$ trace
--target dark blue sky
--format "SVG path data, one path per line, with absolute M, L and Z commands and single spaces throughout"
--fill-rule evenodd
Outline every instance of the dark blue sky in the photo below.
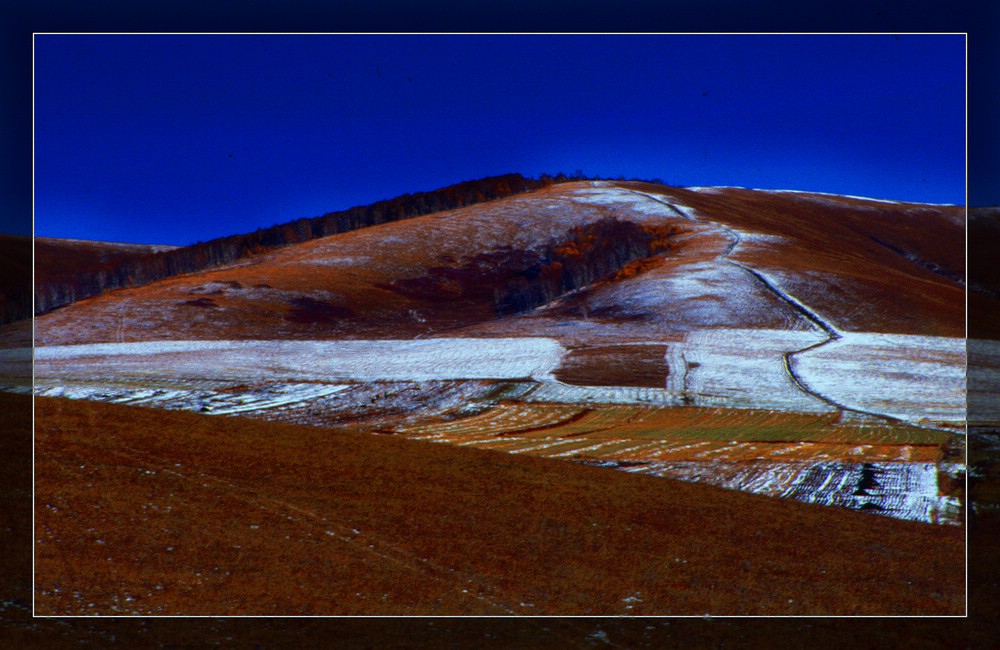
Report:
M 489 175 L 511 172 L 533 175 L 581 170 L 589 175 L 659 178 L 676 185 L 727 185 L 824 191 L 915 201 L 963 203 L 965 186 L 965 36 L 361 36 L 149 36 L 43 35 L 35 37 L 35 229 L 36 235 L 134 242 L 185 244 Z

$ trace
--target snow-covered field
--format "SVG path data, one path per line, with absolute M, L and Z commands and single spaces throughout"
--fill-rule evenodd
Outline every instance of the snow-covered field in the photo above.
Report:
M 40 396 L 98 400 L 121 404 L 138 405 L 181 410 L 193 410 L 214 415 L 226 415 L 241 414 L 308 404 L 348 389 L 350 386 L 341 384 L 275 383 L 249 390 L 236 390 L 232 388 L 215 388 L 188 386 L 182 387 L 134 388 L 110 385 L 81 385 L 37 387 L 35 393 Z
M 475 380 L 469 381 L 373 382 L 350 384 L 335 384 L 308 382 L 276 382 L 248 385 L 233 381 L 189 380 L 161 380 L 148 387 L 140 387 L 131 382 L 76 382 L 57 385 L 42 383 L 35 385 L 34 395 L 90 400 L 174 410 L 193 411 L 210 415 L 239 415 L 257 419 L 315 426 L 354 420 L 364 416 L 391 417 L 398 427 L 418 423 L 438 414 L 482 410 L 483 404 L 499 398 L 519 395 L 523 390 L 515 383 L 498 392 L 495 382 Z
M 669 372 L 662 388 L 634 388 L 614 386 L 572 386 L 557 382 L 552 375 L 566 351 L 554 338 L 448 338 L 413 340 L 325 341 L 180 341 L 40 347 L 35 350 L 35 372 L 41 384 L 58 385 L 60 381 L 170 379 L 264 382 L 408 382 L 487 379 L 532 379 L 541 385 L 524 399 L 536 402 L 697 405 L 780 410 L 809 413 L 834 411 L 831 401 L 851 409 L 885 415 L 919 425 L 961 428 L 965 417 L 965 343 L 963 339 L 874 334 L 843 334 L 843 338 L 799 353 L 825 339 L 819 332 L 773 330 L 715 329 L 689 332 L 682 342 L 668 343 L 666 356 Z M 827 401 L 800 390 L 787 371 L 784 356 L 795 352 L 789 364 L 808 389 L 824 397 Z
M 425 381 L 459 379 L 487 379 L 530 378 L 548 380 L 565 350 L 554 340 L 541 338 L 495 339 L 451 338 L 414 340 L 324 341 L 165 341 L 40 347 L 35 350 L 36 375 L 45 378 L 67 377 L 144 377 L 210 379 L 237 379 L 245 381 Z
M 811 389 L 848 407 L 891 416 L 916 425 L 962 428 L 966 413 L 966 351 L 964 339 L 865 333 L 844 333 L 840 339 L 795 356 L 792 365 Z
M 968 417 L 970 426 L 996 426 L 1000 421 L 1000 341 L 969 339 L 967 348 L 968 356 Z
M 689 332 L 682 341 L 667 341 L 665 359 L 669 369 L 662 388 L 567 385 L 552 376 L 567 350 L 552 338 L 457 338 L 349 341 L 180 341 L 40 347 L 34 351 L 37 395 L 70 397 L 308 424 L 368 420 L 377 431 L 381 421 L 412 429 L 407 436 L 559 458 L 598 457 L 630 459 L 620 468 L 799 500 L 871 510 L 891 516 L 924 521 L 948 521 L 956 505 L 938 494 L 935 465 L 907 455 L 874 456 L 880 461 L 865 465 L 812 456 L 788 442 L 794 458 L 731 463 L 740 442 L 677 442 L 566 437 L 526 439 L 508 435 L 524 417 L 527 428 L 552 426 L 596 403 L 666 407 L 683 405 L 772 410 L 781 413 L 823 413 L 835 411 L 836 404 L 925 426 L 961 428 L 965 415 L 965 340 L 877 334 L 849 334 L 824 344 L 823 332 L 775 330 L 715 329 Z M 482 412 L 482 430 L 456 437 L 439 419 L 463 416 L 451 427 L 462 431 Z M 692 443 L 705 446 L 696 462 L 670 459 Z M 785 363 L 786 355 L 805 388 L 823 396 L 823 400 L 803 390 L 792 378 Z M 553 409 L 549 420 L 537 418 L 539 407 Z M 24 351 L 6 351 L 6 358 L 24 358 Z M 438 422 L 421 434 L 423 422 Z M 489 413 L 503 399 L 508 406 Z
M 670 385 L 683 388 L 695 404 L 724 405 L 734 408 L 774 408 L 798 412 L 827 412 L 833 410 L 828 404 L 798 389 L 785 370 L 783 357 L 786 353 L 800 350 L 825 340 L 821 334 L 803 331 L 718 329 L 693 332 L 687 335 L 683 343 L 671 345 L 668 349 L 667 362 L 672 364 L 669 371 L 676 376 Z
M 32 374 L 32 350 L 28 348 L 9 348 L 0 350 L 0 375 L 4 382 L 14 385 L 23 386 L 30 385 Z
M 689 461 L 653 463 L 621 467 L 627 471 L 711 484 L 722 487 L 819 504 L 869 510 L 894 518 L 937 523 L 959 523 L 961 506 L 957 499 L 939 494 L 938 469 L 935 463 L 841 463 L 837 462 L 793 463 L 762 462 L 758 463 L 710 463 Z
M 679 405 L 683 403 L 681 395 L 673 393 L 664 388 L 608 386 L 581 386 L 550 382 L 546 382 L 524 397 L 525 401 L 552 403 L 586 404 L 590 403 L 603 404 L 636 404 Z

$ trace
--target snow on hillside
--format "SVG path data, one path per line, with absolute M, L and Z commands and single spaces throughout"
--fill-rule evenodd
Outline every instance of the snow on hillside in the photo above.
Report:
M 722 403 L 740 408 L 772 408 L 800 412 L 827 412 L 833 410 L 830 406 L 798 389 L 785 370 L 783 356 L 822 341 L 825 337 L 814 332 L 801 332 L 777 330 L 751 330 L 720 329 L 698 331 L 688 334 L 683 343 L 668 347 L 667 360 L 672 374 L 678 375 L 672 382 L 673 386 L 680 388 L 693 397 L 695 403 Z
M 679 216 L 668 207 L 630 191 L 615 187 L 569 184 L 506 199 L 438 213 L 316 240 L 276 254 L 275 259 L 303 265 L 362 265 L 395 274 L 419 274 L 444 259 L 458 260 L 507 246 L 521 250 L 538 249 L 565 240 L 568 232 L 613 215 L 625 220 L 640 222 L 674 220 Z
M 773 194 L 790 194 L 799 195 L 807 199 L 815 197 L 816 200 L 831 199 L 845 199 L 894 205 L 918 205 L 940 207 L 956 207 L 955 204 L 941 203 L 933 203 L 886 199 L 854 195 L 804 190 L 752 188 L 740 186 L 691 186 L 683 189 L 699 192 L 713 194 L 723 193 L 727 190 L 733 190 L 752 191 Z
M 898 205 L 922 205 L 938 207 L 956 207 L 955 204 L 933 203 L 906 201 L 884 199 L 861 196 L 802 190 L 776 189 L 756 189 L 755 191 L 778 194 L 791 194 L 802 195 L 802 198 L 811 199 L 815 197 L 815 200 L 820 201 L 827 199 L 848 199 L 858 201 Z
M 691 186 L 683 188 L 692 191 L 711 194 L 715 194 L 733 189 L 738 190 L 745 190 L 749 188 L 739 186 Z
M 577 203 L 607 206 L 617 208 L 622 211 L 618 216 L 641 222 L 647 217 L 662 218 L 676 218 L 680 216 L 691 220 L 691 208 L 682 205 L 664 195 L 652 195 L 614 186 L 594 183 L 594 187 L 578 189 L 570 193 L 570 198 Z

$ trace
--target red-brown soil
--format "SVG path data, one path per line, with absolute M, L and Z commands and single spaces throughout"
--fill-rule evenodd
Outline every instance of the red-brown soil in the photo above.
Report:
M 40 614 L 505 614 L 962 614 L 964 599 L 964 546 L 962 530 L 882 518 L 560 462 L 338 431 L 40 397 L 36 417 L 36 608 Z
M 0 555 L 0 593 L 3 599 L 0 620 L 0 640 L 6 647 L 62 650 L 82 647 L 165 648 L 236 647 L 295 648 L 323 646 L 335 638 L 338 647 L 352 649 L 454 647 L 505 648 L 599 647 L 605 637 L 610 644 L 630 648 L 733 647 L 764 650 L 778 647 L 845 648 L 989 648 L 995 640 L 992 623 L 1000 616 L 1000 599 L 996 598 L 1000 569 L 1000 517 L 987 511 L 970 521 L 970 618 L 693 618 L 658 620 L 643 618 L 542 618 L 250 619 L 246 618 L 58 619 L 32 618 L 31 514 L 32 492 L 31 453 L 31 399 L 23 396 L 0 394 L 0 469 L 5 477 L 6 496 L 0 509 L 0 525 L 5 533 L 5 552 Z M 972 491 L 973 498 L 989 493 L 989 501 L 996 504 L 997 481 L 978 480 Z
M 563 358 L 560 367 L 553 373 L 558 380 L 568 384 L 606 386 L 640 386 L 663 388 L 669 371 L 665 358 L 666 345 L 617 345 L 581 348 L 569 351 Z

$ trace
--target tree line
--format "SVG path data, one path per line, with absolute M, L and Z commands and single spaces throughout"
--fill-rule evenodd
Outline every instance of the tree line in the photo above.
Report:
M 73 274 L 38 279 L 34 288 L 35 314 L 40 314 L 113 289 L 139 286 L 176 275 L 195 272 L 232 262 L 280 247 L 357 229 L 467 206 L 541 188 L 556 183 L 578 179 L 562 174 L 552 176 L 544 175 L 534 180 L 515 173 L 462 182 L 436 190 L 405 195 L 310 218 L 303 218 L 242 234 L 227 236 L 168 251 L 135 256 L 125 260 L 115 260 L 76 270 Z M 30 305 L 9 306 L 2 315 L 6 322 L 30 315 Z

